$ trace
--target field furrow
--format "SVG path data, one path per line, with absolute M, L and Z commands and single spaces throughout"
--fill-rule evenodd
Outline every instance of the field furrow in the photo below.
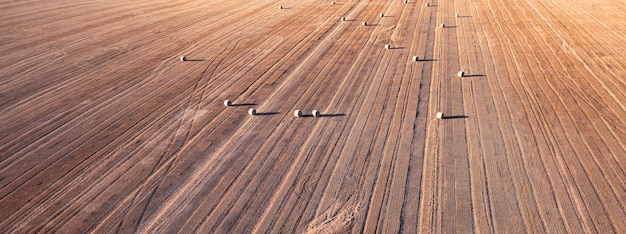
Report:
M 622 233 L 626 232 L 626 113 L 626 0 L 574 0 L 450 0 L 243 1 L 206 0 L 140 1 L 127 2 L 108 0 L 72 1 L 0 1 L 0 182 L 0 232 L 245 233 L 484 233 Z

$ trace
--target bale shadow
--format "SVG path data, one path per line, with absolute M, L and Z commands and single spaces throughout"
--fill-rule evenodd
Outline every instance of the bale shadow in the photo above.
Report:
M 469 118 L 469 116 L 461 115 L 454 115 L 452 116 L 443 116 L 442 119 L 462 119 Z
M 243 103 L 233 104 L 235 103 L 231 104 L 231 106 L 235 107 L 242 106 L 254 106 L 258 104 L 253 103 Z
M 339 117 L 347 115 L 342 113 L 340 114 L 320 114 L 319 117 Z
M 466 74 L 462 76 L 467 78 L 471 77 L 483 77 L 487 75 L 481 74 Z
M 453 25 L 446 25 L 446 26 L 442 28 L 456 28 L 459 26 Z
M 430 58 L 432 59 L 418 59 L 417 62 L 433 62 L 438 60 L 436 59 Z
M 366 23 L 368 24 L 364 26 L 366 27 L 370 27 L 370 26 L 374 27 L 379 25 L 380 24 L 376 24 Z
M 318 117 L 318 118 L 333 117 L 339 117 L 344 116 L 346 115 L 342 113 L 340 114 L 335 114 L 331 113 L 327 114 L 322 114 L 320 113 Z M 315 117 L 311 114 L 302 114 L 301 117 L 304 118 Z
M 254 115 L 264 116 L 267 115 L 273 115 L 280 114 L 280 112 L 258 112 Z
M 389 48 L 391 50 L 397 50 L 404 49 L 407 47 L 401 46 L 397 47 L 393 47 Z
M 460 15 L 456 18 L 470 18 L 473 16 L 466 16 Z
M 204 59 L 187 59 L 184 61 L 189 62 L 202 62 L 206 60 Z

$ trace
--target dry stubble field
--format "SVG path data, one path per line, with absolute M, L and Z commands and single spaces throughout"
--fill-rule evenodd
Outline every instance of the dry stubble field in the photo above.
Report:
M 316 0 L 197 0 L 90 0 L 78 1 L 56 0 L 0 1 L 0 232 L 181 232 L 224 233 L 267 232 L 271 233 L 398 232 L 500 232 L 567 232 L 626 233 L 626 0 L 437 0 L 431 1 L 373 0 L 322 1 Z M 295 118 L 292 112 L 319 109 L 323 116 Z M 255 107 L 261 115 L 249 116 L 246 109 Z M 435 119 L 438 110 L 452 118 Z M 236 106 L 224 107 L 223 100 L 231 99 Z M 459 70 L 465 71 L 468 77 L 456 77 Z M 178 60 L 185 54 L 191 61 Z

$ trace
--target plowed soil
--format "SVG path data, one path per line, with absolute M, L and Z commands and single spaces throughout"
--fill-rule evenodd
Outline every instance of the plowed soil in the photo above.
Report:
M 0 0 L 0 233 L 50 232 L 71 233 L 97 232 L 182 233 L 345 233 L 487 232 L 508 233 L 626 233 L 626 0 L 408 0 L 349 0 L 345 1 L 291 0 L 138 0 L 134 1 Z M 294 110 L 302 110 L 305 115 L 296 119 Z M 248 108 L 256 108 L 258 115 L 248 115 Z M 322 116 L 312 117 L 311 110 L 319 110 Z M 232 100 L 233 106 L 223 106 L 226 99 Z M 444 119 L 435 118 L 437 112 L 444 112 Z

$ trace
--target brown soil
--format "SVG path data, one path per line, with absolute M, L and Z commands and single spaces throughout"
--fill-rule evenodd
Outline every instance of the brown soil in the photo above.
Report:
M 425 1 L 365 0 L 331 1 L 223 0 L 124 1 L 0 0 L 0 232 L 170 232 L 231 233 L 436 232 L 562 233 L 567 232 L 626 233 L 626 0 L 477 0 Z M 295 119 L 293 112 L 298 109 L 308 115 Z M 248 116 L 247 108 L 254 108 L 261 114 Z M 320 110 L 322 117 L 308 116 L 314 109 Z M 234 107 L 223 106 L 225 98 L 233 101 Z M 440 120 L 434 117 L 441 110 L 447 117 Z

